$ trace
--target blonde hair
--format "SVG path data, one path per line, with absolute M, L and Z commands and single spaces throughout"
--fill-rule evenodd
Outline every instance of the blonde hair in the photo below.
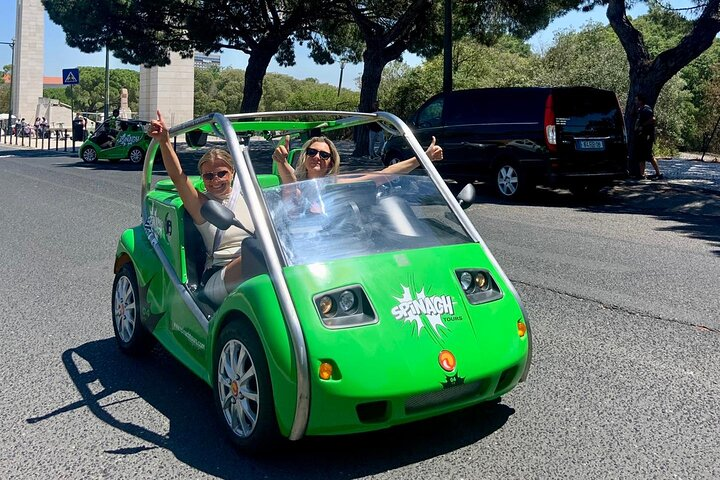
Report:
M 204 154 L 199 161 L 197 167 L 199 174 L 202 174 L 201 166 L 207 163 L 212 160 L 219 160 L 226 165 L 229 169 L 231 174 L 234 174 L 235 171 L 233 163 L 232 158 L 228 151 L 220 148 L 213 148 Z
M 333 142 L 328 138 L 324 136 L 320 136 L 311 138 L 303 144 L 297 166 L 295 169 L 295 173 L 297 180 L 305 180 L 307 177 L 307 169 L 306 165 L 307 159 L 307 150 L 313 143 L 320 142 L 327 144 L 330 149 L 332 164 L 326 175 L 335 175 L 338 173 L 340 166 L 340 156 L 338 151 Z

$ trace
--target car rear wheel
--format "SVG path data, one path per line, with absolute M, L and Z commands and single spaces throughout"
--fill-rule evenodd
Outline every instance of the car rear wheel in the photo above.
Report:
M 143 162 L 144 158 L 144 153 L 142 149 L 138 147 L 132 147 L 128 153 L 128 157 L 131 163 L 135 164 L 139 164 Z
M 500 162 L 495 169 L 495 188 L 498 194 L 503 198 L 517 198 L 530 188 L 522 172 L 514 163 L 506 162 Z
M 116 340 L 121 350 L 129 354 L 139 354 L 144 353 L 151 349 L 153 344 L 152 336 L 141 323 L 140 316 L 142 305 L 134 269 L 131 264 L 126 264 L 117 272 L 113 285 L 112 304 L 113 326 Z
M 276 418 L 268 365 L 262 345 L 253 327 L 247 322 L 233 321 L 222 330 L 217 344 L 218 348 L 215 358 L 215 374 L 214 393 L 216 410 L 227 434 L 238 448 L 248 451 L 262 451 L 279 441 L 280 437 Z
M 91 163 L 95 162 L 98 158 L 96 150 L 92 147 L 86 147 L 82 150 L 81 154 L 81 158 L 82 158 L 84 162 Z

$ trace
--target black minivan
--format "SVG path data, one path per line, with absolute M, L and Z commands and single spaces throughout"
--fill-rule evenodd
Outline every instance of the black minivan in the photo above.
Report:
M 514 198 L 541 184 L 553 187 L 566 187 L 576 194 L 594 192 L 616 180 L 627 177 L 627 149 L 624 121 L 615 92 L 589 87 L 495 88 L 460 90 L 436 95 L 425 102 L 408 121 L 420 143 L 428 146 L 433 135 L 444 150 L 444 160 L 435 164 L 442 177 L 464 183 L 478 180 L 492 181 L 498 193 L 504 198 Z M 392 137 L 385 143 L 383 161 L 387 166 L 409 156 L 409 148 L 401 137 Z

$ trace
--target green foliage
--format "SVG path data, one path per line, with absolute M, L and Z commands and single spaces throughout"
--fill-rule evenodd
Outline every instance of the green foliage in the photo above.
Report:
M 318 83 L 316 79 L 298 80 L 287 75 L 271 73 L 264 78 L 263 92 L 258 111 L 309 110 L 356 110 L 360 94 L 343 88 L 338 96 L 337 88 L 331 85 Z M 244 70 L 212 68 L 207 70 L 195 69 L 195 115 L 199 116 L 216 111 L 223 113 L 238 113 L 242 102 Z
M 3 84 L 0 87 L 0 113 L 8 113 L 9 109 L 9 95 L 10 91 L 9 85 Z
M 501 37 L 496 45 L 488 47 L 472 40 L 466 39 L 456 42 L 453 51 L 453 83 L 455 89 L 494 87 L 529 86 L 535 84 L 534 74 L 540 61 L 526 48 L 521 46 L 522 42 L 516 39 Z M 381 107 L 401 117 L 406 118 L 431 96 L 442 90 L 443 76 L 443 56 L 437 56 L 415 68 L 409 68 L 400 64 L 394 64 L 383 77 L 379 93 Z
M 69 96 L 69 88 L 65 87 L 53 87 L 49 88 L 43 88 L 43 96 L 47 98 L 57 99 L 62 103 L 70 105 L 71 100 Z

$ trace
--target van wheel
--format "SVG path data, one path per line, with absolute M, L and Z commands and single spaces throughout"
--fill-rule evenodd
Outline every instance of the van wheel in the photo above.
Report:
M 510 163 L 502 162 L 495 168 L 495 184 L 496 190 L 501 197 L 506 198 L 517 198 L 528 188 L 523 174 L 514 164 Z

